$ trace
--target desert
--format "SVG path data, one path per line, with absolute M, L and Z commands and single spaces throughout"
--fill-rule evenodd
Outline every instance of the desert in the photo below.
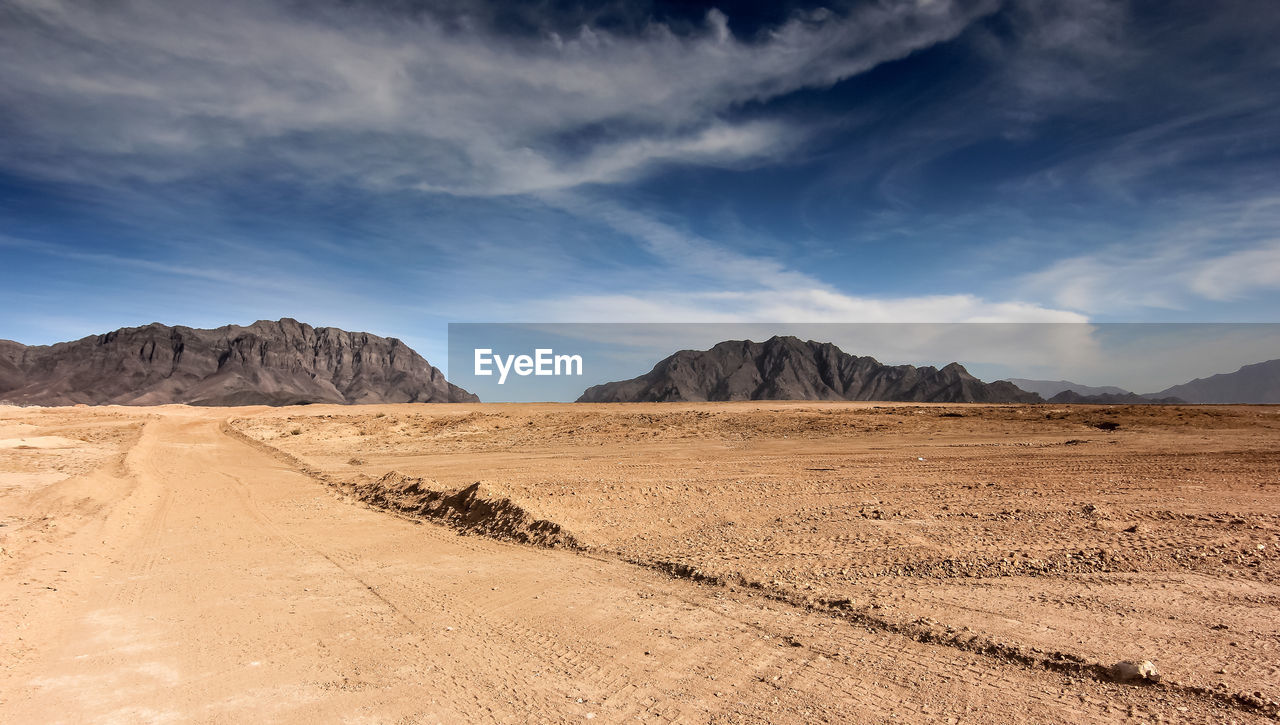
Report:
M 1280 636 L 1276 549 L 1280 544 L 1280 409 L 1272 406 L 1088 406 L 749 401 L 723 403 L 334 405 L 222 408 L 176 406 L 0 408 L 0 603 L 0 720 L 7 722 L 578 722 L 1267 722 L 1277 718 Z
M 1154 2 L 1018 0 L 542 1 L 474 0 L 0 0 L 0 725 L 654 723 L 701 725 L 1155 723 L 1237 725 L 1280 722 L 1280 17 L 1276 0 Z

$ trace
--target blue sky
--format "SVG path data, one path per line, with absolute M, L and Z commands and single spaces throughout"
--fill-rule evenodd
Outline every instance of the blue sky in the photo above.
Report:
M 1127 2 L 1007 0 L 817 3 L 579 3 L 374 2 L 7 0 L 0 15 L 0 336 L 37 345 L 149 322 L 209 326 L 283 317 L 400 337 L 441 365 L 448 321 L 627 322 L 1277 321 L 1280 297 L 1280 15 L 1273 2 Z

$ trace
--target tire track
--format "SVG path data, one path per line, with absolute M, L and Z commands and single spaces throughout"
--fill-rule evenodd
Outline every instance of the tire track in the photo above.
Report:
M 978 637 L 961 638 L 947 635 L 926 625 L 903 626 L 866 610 L 851 611 L 844 607 L 818 603 L 817 608 L 823 614 L 852 626 L 852 631 L 863 629 L 890 635 L 895 644 L 875 650 L 877 658 L 892 662 L 901 648 L 899 637 L 928 645 L 960 651 L 987 660 L 982 669 L 1012 664 L 1032 670 L 1045 670 L 1106 681 L 1099 665 L 1091 665 L 1063 653 L 1044 654 L 1021 646 L 998 643 Z M 503 640 L 509 642 L 525 656 L 544 662 L 551 661 L 566 676 L 580 677 L 596 664 L 580 651 L 556 645 L 556 641 L 530 632 L 528 628 L 514 625 L 509 619 L 492 617 L 480 609 L 464 613 L 455 613 L 468 629 L 477 628 L 500 633 Z M 1167 686 L 1156 691 L 1209 700 L 1216 705 L 1242 709 L 1249 712 L 1264 712 L 1256 703 L 1195 688 Z M 420 583 L 400 578 L 378 582 L 393 598 L 414 600 L 430 600 L 441 595 Z M 727 586 L 731 582 L 708 580 L 688 566 L 641 560 L 631 560 L 636 564 L 678 576 Z M 790 592 L 747 584 L 760 591 L 768 598 L 802 610 L 816 606 L 811 600 Z M 646 703 L 653 698 L 652 691 L 626 686 L 628 704 Z M 798 554 L 813 550 L 813 543 L 803 536 L 795 540 L 806 544 L 782 548 Z M 685 653 L 673 661 L 676 667 L 688 669 L 698 658 Z M 592 670 L 593 676 L 602 672 L 607 682 L 619 682 L 619 672 L 602 668 Z M 1032 695 L 1031 700 L 1060 704 L 1061 698 Z M 966 681 L 963 671 L 944 678 L 958 683 Z M 711 666 L 732 669 L 733 662 L 714 661 Z M 961 669 L 972 671 L 974 662 L 967 659 Z M 604 552 L 595 551 L 614 561 L 619 559 Z M 678 707 L 674 707 L 674 717 L 683 716 Z M 881 703 L 888 708 L 892 697 Z M 734 581 L 734 585 L 747 585 L 741 581 Z M 321 478 L 322 483 L 331 484 L 326 478 Z M 742 648 L 725 648 L 735 652 Z M 649 709 L 650 717 L 658 714 Z

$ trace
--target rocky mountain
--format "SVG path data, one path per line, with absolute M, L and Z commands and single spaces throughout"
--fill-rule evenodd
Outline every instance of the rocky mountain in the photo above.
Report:
M 1126 392 L 1122 394 L 1110 393 L 1083 395 L 1073 390 L 1065 390 L 1048 399 L 1048 403 L 1063 404 L 1104 404 L 1108 405 L 1123 404 L 1156 404 L 1169 405 L 1184 404 L 1187 402 L 1177 397 L 1164 397 L 1158 398 L 1140 395 L 1130 392 Z
M 747 400 L 869 400 L 936 402 L 1043 402 L 1038 395 L 1028 393 L 1007 382 L 986 383 L 972 376 L 957 362 L 942 368 L 884 365 L 872 358 L 849 355 L 830 343 L 802 341 L 794 337 L 774 337 L 762 343 L 746 340 L 722 342 L 705 351 L 682 350 L 657 363 L 651 372 L 634 379 L 592 386 L 577 401 L 584 402 L 705 401 Z
M 173 403 L 220 405 L 334 403 L 477 402 L 474 395 L 447 382 L 442 373 L 400 340 L 330 327 L 314 327 L 286 317 L 278 321 L 259 321 L 249 325 L 202 329 L 156 323 L 48 346 L 27 346 L 11 341 L 0 341 L 0 402 L 19 404 L 66 405 L 80 403 L 142 405 Z
M 10 340 L 0 340 L 0 392 L 20 386 L 24 380 L 24 374 L 20 366 L 26 346 Z
M 1066 391 L 1071 391 L 1083 396 L 1112 395 L 1125 395 L 1131 392 L 1115 386 L 1089 386 L 1065 380 L 1052 381 L 1016 378 L 1009 378 L 1010 382 L 1022 390 L 1035 393 L 1047 399 Z
M 1235 372 L 1196 379 L 1184 384 L 1173 386 L 1157 393 L 1152 393 L 1151 397 L 1175 396 L 1191 403 L 1216 404 L 1237 403 L 1280 403 L 1280 358 L 1268 361 L 1244 366 Z

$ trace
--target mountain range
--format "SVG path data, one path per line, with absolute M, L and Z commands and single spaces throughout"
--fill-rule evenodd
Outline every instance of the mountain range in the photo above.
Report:
M 1232 373 L 1220 374 L 1205 378 L 1198 378 L 1187 383 L 1170 387 L 1157 393 L 1152 393 L 1151 397 L 1176 397 L 1191 403 L 1206 404 L 1253 403 L 1280 403 L 1280 358 L 1244 366 Z
M 1045 399 L 1049 399 L 1061 393 L 1070 391 L 1083 396 L 1116 395 L 1124 395 L 1132 392 L 1115 386 L 1089 386 L 1065 380 L 1050 381 L 1019 378 L 1011 378 L 1007 380 L 1024 391 L 1036 393 Z
M 1188 401 L 1173 396 L 1159 397 L 1140 395 L 1132 392 L 1116 393 L 1104 393 L 1084 395 L 1073 390 L 1065 390 L 1049 398 L 1047 402 L 1057 404 L 1097 404 L 1106 405 L 1129 404 L 1152 404 L 1169 405 L 1184 404 Z
M 1176 404 L 1180 403 L 1201 404 L 1251 404 L 1280 403 L 1280 359 L 1246 365 L 1234 372 L 1200 378 L 1153 393 L 1138 394 L 1113 386 L 1094 387 L 1064 380 L 1053 381 L 1013 378 L 1008 380 L 1023 390 L 1036 393 L 1055 403 L 1131 404 L 1144 403 Z
M 969 374 L 959 363 L 952 363 L 942 368 L 881 364 L 873 358 L 848 355 L 832 344 L 776 336 L 762 343 L 745 340 L 724 341 L 705 351 L 682 350 L 657 363 L 649 373 L 633 379 L 594 386 L 585 391 L 578 402 L 642 402 L 754 400 L 870 400 L 931 402 L 1042 403 L 1040 396 L 1021 390 L 1005 380 L 987 384 Z
M 283 405 L 313 403 L 478 402 L 478 397 L 446 381 L 443 374 L 400 340 L 330 327 L 316 327 L 287 318 L 201 330 L 155 323 L 47 346 L 31 346 L 0 339 L 0 404 L 44 405 L 103 404 Z M 873 358 L 846 354 L 833 344 L 775 336 L 763 343 L 731 339 L 703 351 L 682 350 L 662 360 L 648 373 L 637 378 L 592 386 L 577 399 L 583 402 L 770 400 L 871 400 L 929 402 L 1131 404 L 1140 403 L 1280 403 L 1280 359 L 1244 366 L 1235 372 L 1198 379 L 1143 396 L 1116 387 L 1016 378 L 986 384 L 955 362 L 942 368 L 881 364 Z
M 110 404 L 139 405 L 182 403 L 197 405 L 280 405 L 319 403 L 477 402 L 478 397 L 446 381 L 443 374 L 400 340 L 330 327 L 314 327 L 287 317 L 277 321 L 259 321 L 247 326 L 229 325 L 210 330 L 154 323 L 47 346 L 28 346 L 0 339 L 0 403 L 31 405 Z

